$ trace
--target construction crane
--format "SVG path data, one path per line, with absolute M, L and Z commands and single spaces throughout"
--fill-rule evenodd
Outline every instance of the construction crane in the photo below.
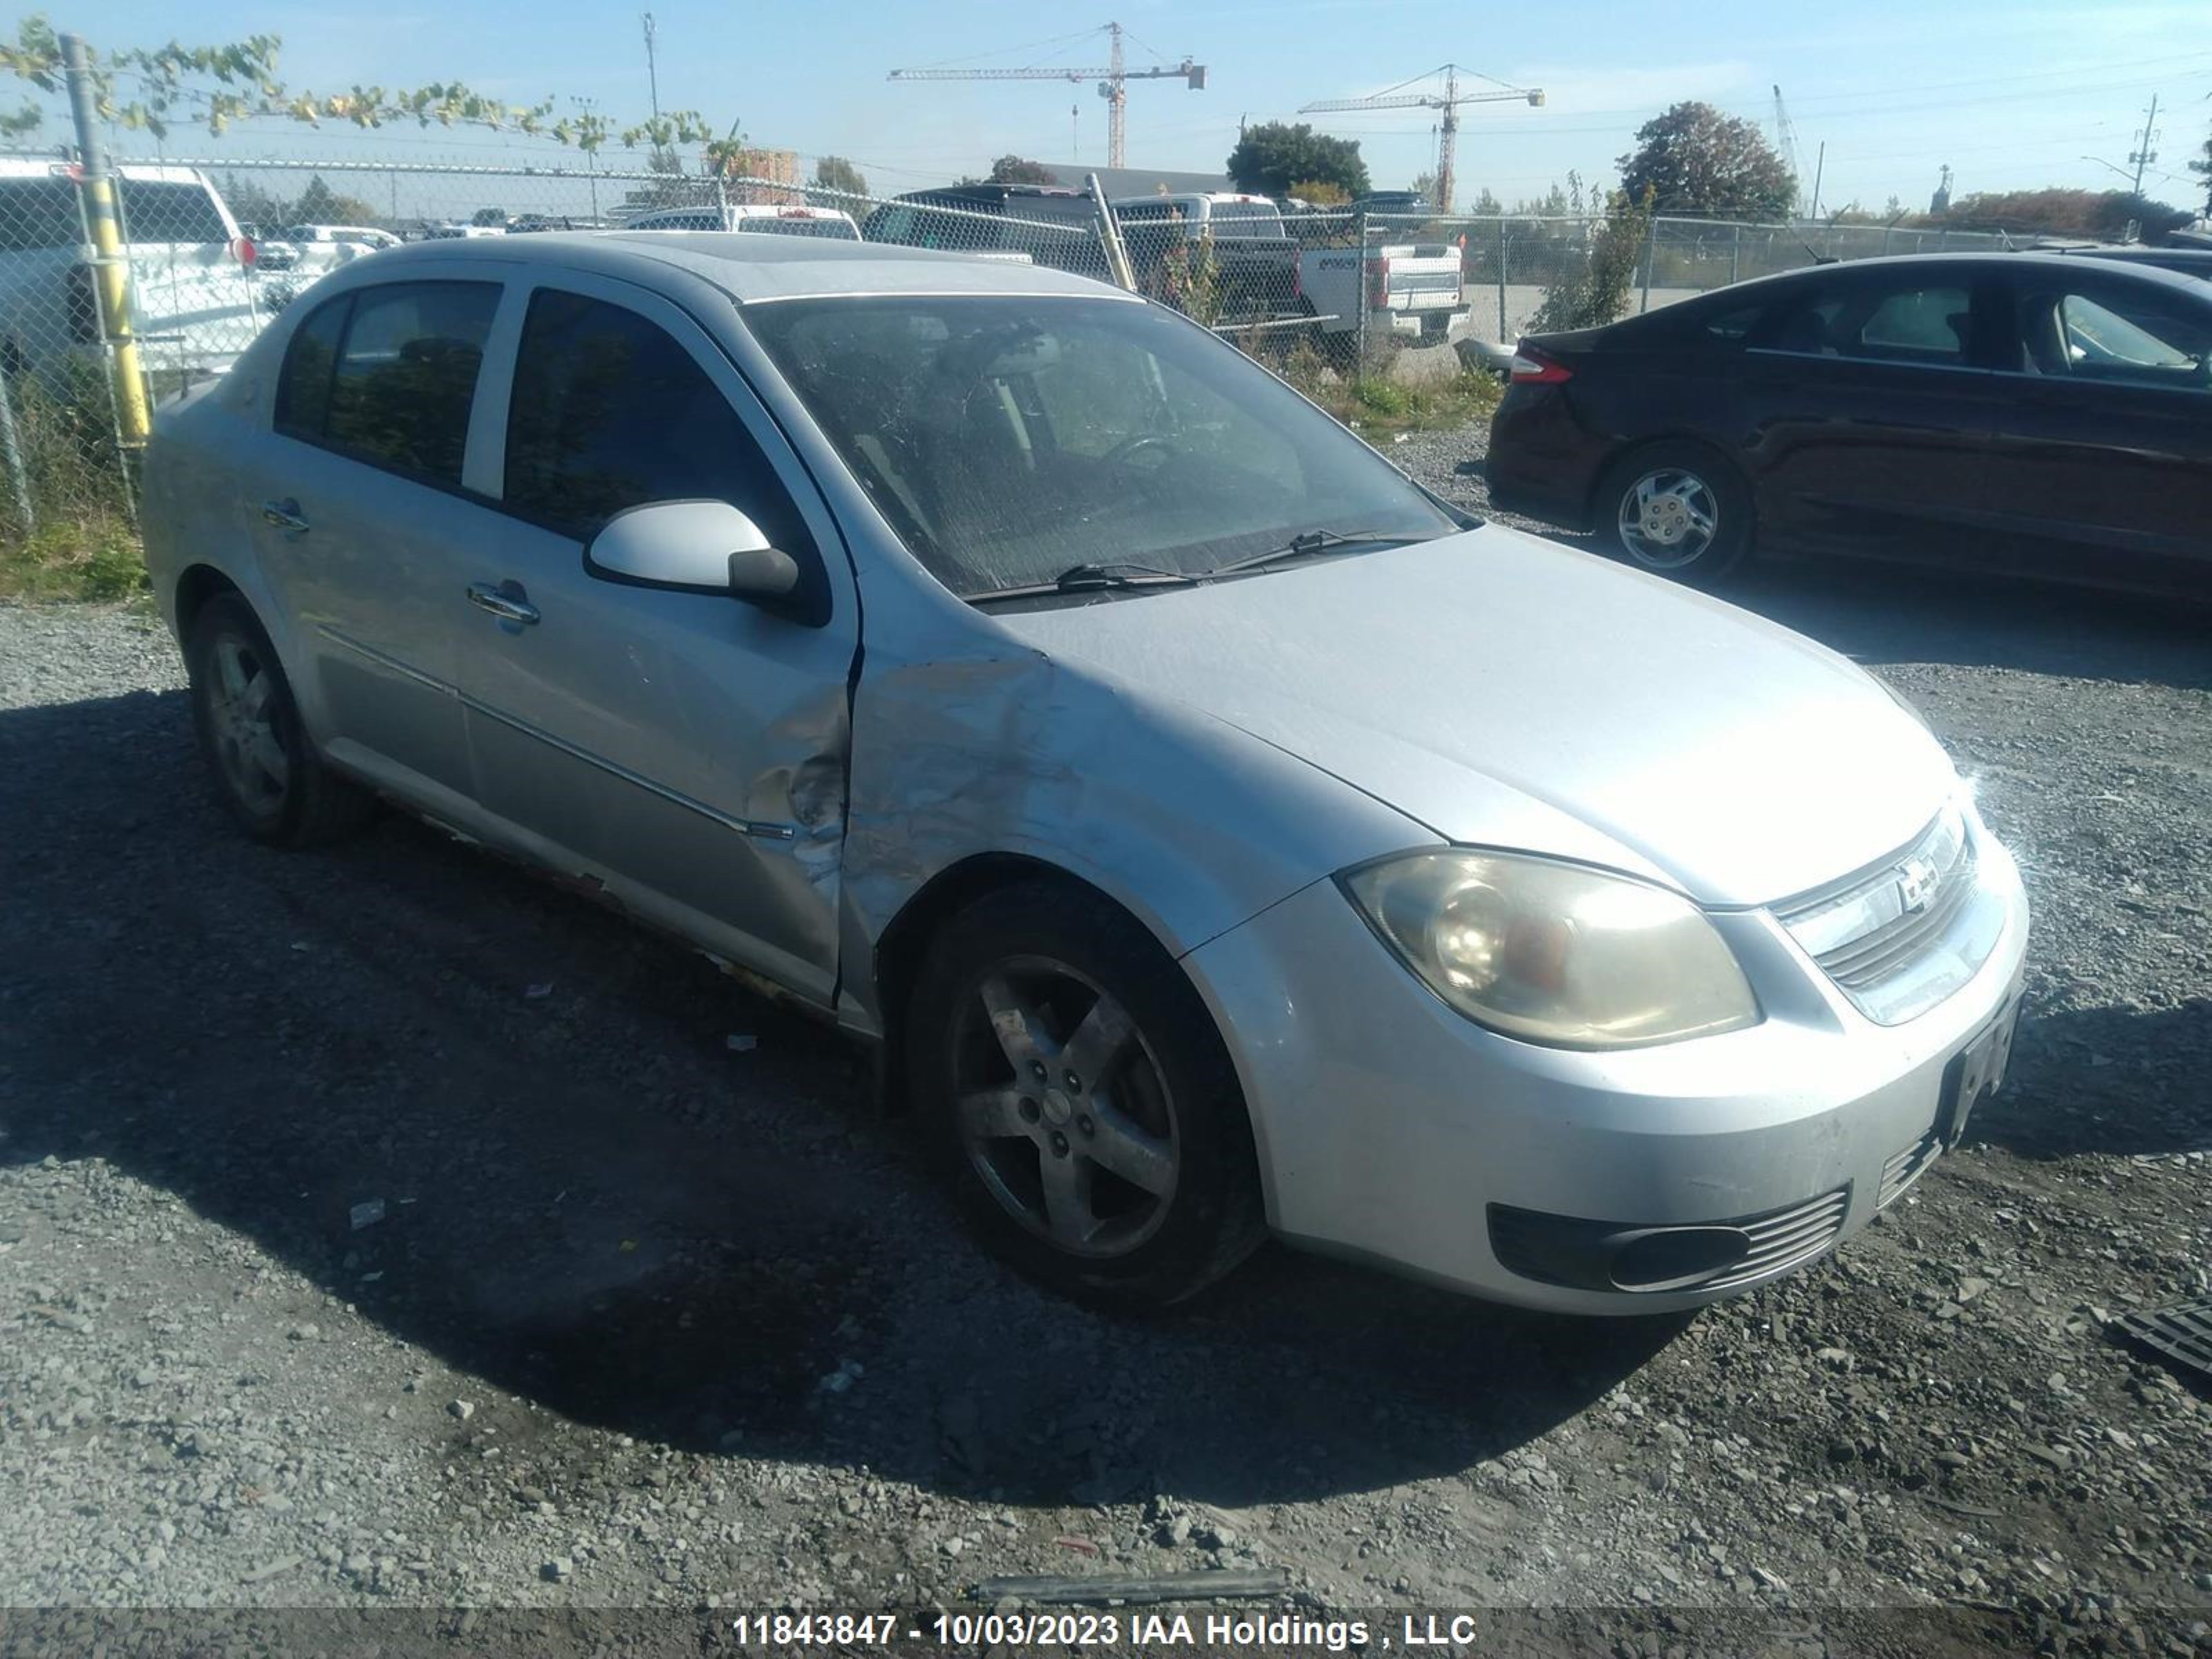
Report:
M 1376 94 L 1366 98 L 1318 100 L 1302 106 L 1299 113 L 1422 107 L 1442 111 L 1437 167 L 1437 211 L 1449 214 L 1453 209 L 1455 151 L 1459 108 L 1466 104 L 1524 100 L 1532 106 L 1541 106 L 1546 101 L 1542 89 L 1519 88 L 1450 63 Z M 1431 91 L 1406 94 L 1401 88 L 1441 74 L 1445 79 L 1442 95 Z M 1462 94 L 1458 88 L 1458 76 L 1464 72 L 1495 88 Z
M 1787 112 L 1782 90 L 1778 84 L 1772 84 L 1772 92 L 1776 149 L 1791 178 L 1796 213 L 1802 216 L 1805 210 L 1805 198 L 1799 166 L 1796 131 Z
M 886 78 L 896 81 L 963 81 L 1062 80 L 1075 82 L 1097 79 L 1099 95 L 1108 102 L 1108 166 L 1117 168 L 1126 166 L 1126 118 L 1127 84 L 1130 80 L 1183 78 L 1190 90 L 1204 90 L 1207 70 L 1185 56 L 1180 64 L 1130 70 L 1125 64 L 1122 25 L 1111 21 L 1103 28 L 1110 36 L 1109 64 L 1103 68 L 922 68 L 891 70 Z

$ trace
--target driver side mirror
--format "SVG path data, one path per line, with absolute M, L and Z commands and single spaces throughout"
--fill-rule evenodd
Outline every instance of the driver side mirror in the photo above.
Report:
M 721 501 L 692 500 L 652 503 L 623 510 L 610 519 L 584 550 L 586 573 L 603 580 L 662 590 L 730 597 L 811 627 L 828 621 L 828 595 L 789 553 L 775 549 L 746 514 Z

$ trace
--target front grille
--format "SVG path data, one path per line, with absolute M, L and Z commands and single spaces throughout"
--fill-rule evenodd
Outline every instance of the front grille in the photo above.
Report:
M 1848 1187 L 1790 1209 L 1738 1224 L 1752 1238 L 1750 1253 L 1724 1275 L 1709 1282 L 1711 1289 L 1736 1285 L 1808 1261 L 1829 1248 L 1841 1231 L 1849 1206 Z
M 1932 1129 L 1919 1140 L 1893 1156 L 1886 1164 L 1877 1199 L 1877 1208 L 1885 1208 L 1904 1194 L 1936 1160 L 1941 1151 L 1941 1139 Z
M 1863 1013 L 1882 1024 L 1898 1024 L 1933 1006 L 1969 978 L 1993 950 L 2002 918 L 1982 890 L 1973 841 L 1961 811 L 1949 807 L 1915 842 L 1871 868 L 1777 908 L 1778 920 Z

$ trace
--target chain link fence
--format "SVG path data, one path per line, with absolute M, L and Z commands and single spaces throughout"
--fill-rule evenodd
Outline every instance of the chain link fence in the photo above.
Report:
M 721 229 L 932 248 L 1051 268 L 1127 286 L 1216 329 L 1294 378 L 1386 373 L 1401 347 L 1457 346 L 1417 359 L 1449 373 L 1501 362 L 1554 289 L 1587 272 L 1606 235 L 1603 219 L 1363 215 L 1346 209 L 1291 209 L 1255 197 L 1161 196 L 1101 204 L 1082 191 L 959 185 L 889 197 L 842 191 L 788 178 L 726 178 L 661 167 L 608 169 L 589 156 L 563 155 L 557 166 L 472 167 L 374 161 L 270 161 L 227 157 L 126 159 L 113 167 L 117 248 L 102 254 L 78 170 L 49 157 L 0 157 L 0 534 L 20 539 L 67 532 L 100 544 L 130 536 L 132 465 L 149 406 L 228 367 L 261 331 L 327 272 L 403 242 L 591 229 Z M 1628 301 L 1646 311 L 1738 280 L 1831 259 L 2006 246 L 2002 236 L 1856 226 L 1771 226 L 1659 218 L 1643 238 Z

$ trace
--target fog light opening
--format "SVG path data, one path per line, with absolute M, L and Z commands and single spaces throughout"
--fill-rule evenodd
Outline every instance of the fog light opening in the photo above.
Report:
M 1652 1293 L 1694 1287 L 1741 1263 L 1750 1253 L 1752 1240 L 1743 1229 L 1721 1226 L 1685 1226 L 1652 1229 L 1623 1237 L 1618 1242 L 1607 1270 L 1613 1286 L 1625 1291 Z

